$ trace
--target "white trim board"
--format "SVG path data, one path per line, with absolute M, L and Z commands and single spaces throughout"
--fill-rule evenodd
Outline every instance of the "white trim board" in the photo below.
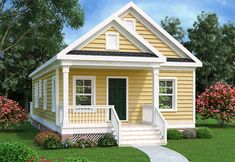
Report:
M 128 94 L 129 96 L 128 92 L 129 94 L 129 89 L 128 84 L 129 86 L 129 81 L 128 77 L 124 76 L 107 76 L 106 79 L 106 104 L 109 105 L 109 79 L 126 79 L 126 120 L 120 120 L 123 121 L 128 121 L 128 112 L 129 108 L 128 107 L 129 103 L 128 100 L 129 102 Z

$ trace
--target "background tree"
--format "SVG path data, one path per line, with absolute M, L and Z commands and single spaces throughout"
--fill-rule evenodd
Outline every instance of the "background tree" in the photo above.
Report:
M 167 17 L 169 16 L 165 17 L 165 19 L 161 21 L 161 26 L 171 35 L 177 40 L 181 43 L 183 43 L 183 40 L 185 36 L 185 32 L 182 27 L 179 18 L 173 17 Z
M 7 2 L 5 1 L 1 1 L 0 6 L 0 50 L 4 52 L 5 60 L 0 62 L 0 85 L 6 96 L 14 92 L 14 97 L 16 93 L 24 96 L 26 105 L 27 108 L 28 103 L 27 101 L 31 95 L 31 82 L 28 76 L 30 73 L 47 60 L 58 52 L 59 52 L 61 45 L 64 45 L 63 40 L 63 35 L 62 30 L 64 26 L 70 26 L 71 28 L 78 29 L 83 25 L 84 13 L 79 3 L 79 1 L 75 0 L 66 1 L 62 0 L 49 0 L 45 1 L 41 0 L 20 0 L 22 1 L 12 0 Z
M 188 49 L 194 53 L 203 63 L 203 67 L 197 69 L 197 78 L 198 90 L 201 91 L 211 85 L 217 81 L 230 81 L 235 70 L 234 65 L 234 25 L 230 23 L 226 24 L 222 27 L 219 23 L 217 15 L 214 13 L 207 13 L 203 12 L 197 17 L 197 21 L 195 21 L 192 28 L 188 29 L 188 34 L 189 40 L 188 45 Z

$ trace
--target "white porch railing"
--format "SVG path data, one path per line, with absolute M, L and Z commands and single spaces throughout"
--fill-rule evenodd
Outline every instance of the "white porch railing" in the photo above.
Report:
M 159 110 L 160 109 L 155 108 L 156 110 L 156 114 L 155 119 L 156 117 L 155 121 L 156 119 L 156 124 L 158 127 L 163 137 L 164 142 L 166 145 L 167 141 L 167 123 L 163 116 Z
M 68 120 L 67 127 L 73 127 L 77 128 L 82 127 L 112 127 L 115 133 L 116 138 L 117 136 L 118 144 L 120 141 L 120 137 L 121 123 L 113 105 L 79 105 L 77 106 L 69 106 L 68 109 Z M 61 112 L 59 113 L 63 113 L 63 111 L 60 111 Z M 63 115 L 61 114 L 60 119 Z M 61 119 L 61 124 L 63 122 Z
M 163 116 L 159 110 L 160 109 L 155 108 L 156 112 L 155 110 L 155 115 L 153 115 L 153 106 L 151 105 L 143 105 L 143 114 L 142 118 L 143 122 L 148 124 L 151 123 L 154 125 L 155 122 L 155 124 L 158 128 L 163 138 L 163 141 L 166 145 L 167 141 L 167 123 Z M 156 119 L 153 119 L 154 118 Z

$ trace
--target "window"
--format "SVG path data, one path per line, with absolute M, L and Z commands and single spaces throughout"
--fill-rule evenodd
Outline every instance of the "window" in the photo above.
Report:
M 38 109 L 38 95 L 39 91 L 38 93 L 39 86 L 38 88 L 38 83 L 39 82 L 35 83 L 35 90 L 34 91 L 35 95 L 34 93 L 35 99 L 34 105 L 36 109 L 37 107 Z
M 160 78 L 159 85 L 159 109 L 166 110 L 175 110 L 176 108 L 176 99 L 175 90 L 176 92 L 175 87 L 176 83 L 175 79 L 167 79 L 161 80 Z
M 39 80 L 39 98 L 43 97 L 42 96 L 42 80 Z
M 117 33 L 113 33 L 107 32 L 106 35 L 106 49 L 111 50 L 118 50 L 119 48 L 119 34 Z
M 88 76 L 86 77 L 74 77 L 74 105 L 93 105 L 95 104 L 94 87 L 95 89 L 94 77 L 90 77 Z
M 55 112 L 56 110 L 56 78 L 54 75 L 52 78 L 52 112 Z
M 47 106 L 47 80 L 44 80 L 43 83 L 43 109 L 46 110 Z
M 135 31 L 135 25 L 136 27 L 135 20 L 136 19 L 131 19 L 125 18 L 124 21 L 128 28 L 134 31 Z

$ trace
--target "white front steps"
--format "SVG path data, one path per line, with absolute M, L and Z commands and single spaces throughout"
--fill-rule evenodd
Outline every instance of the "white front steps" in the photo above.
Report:
M 162 144 L 163 142 L 160 132 L 157 127 L 154 127 L 150 125 L 138 124 L 123 124 L 121 128 L 121 141 L 119 145 L 123 146 L 138 145 L 145 145 L 158 144 Z

